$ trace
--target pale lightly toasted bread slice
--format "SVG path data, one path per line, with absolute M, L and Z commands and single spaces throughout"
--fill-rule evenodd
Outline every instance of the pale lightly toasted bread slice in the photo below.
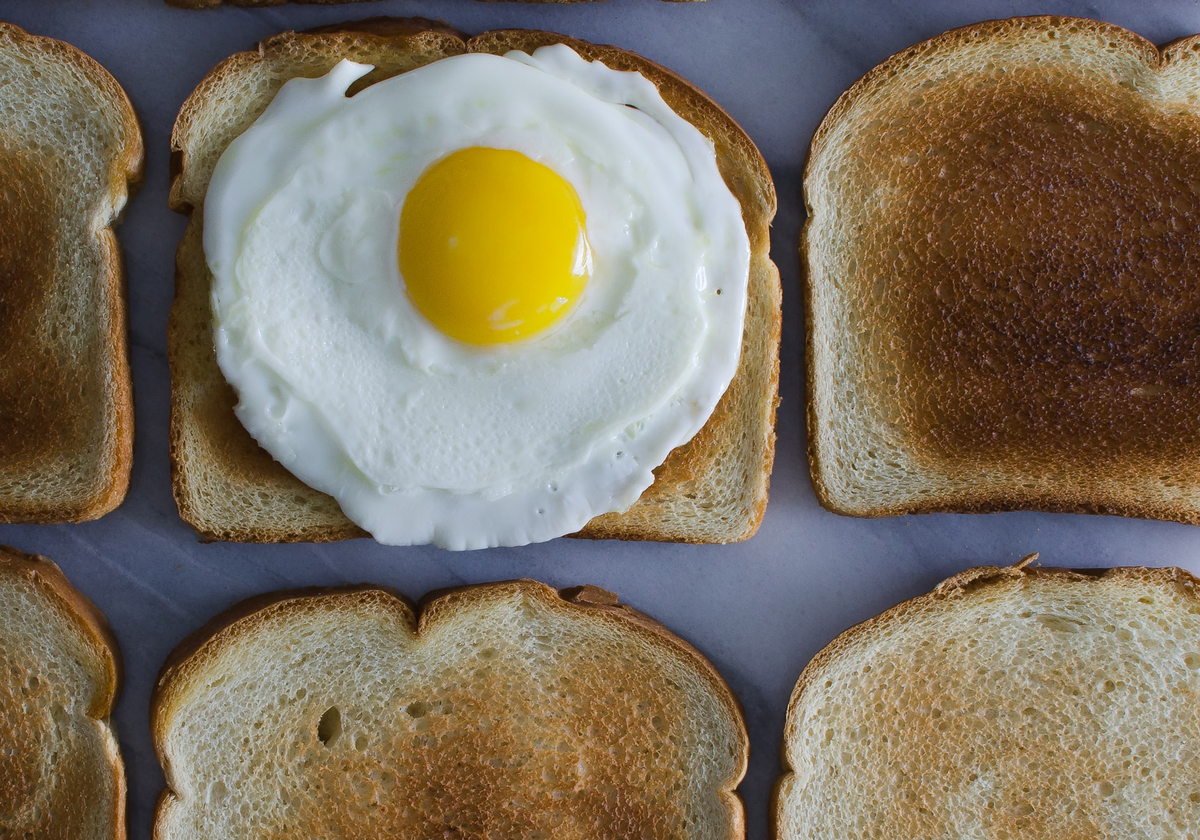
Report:
M 36 838 L 50 840 L 122 840 L 126 837 L 124 768 L 109 719 L 120 684 L 120 661 L 115 639 L 102 614 L 68 582 L 56 565 L 49 560 L 0 546 L 0 750 L 0 836 L 7 838 Z
M 335 500 L 303 484 L 256 444 L 233 414 L 237 396 L 219 371 L 213 345 L 210 300 L 211 277 L 202 249 L 202 209 L 209 178 L 224 148 L 258 117 L 284 82 L 296 76 L 319 77 L 345 57 L 377 68 L 350 91 L 441 58 L 470 51 L 500 54 L 515 49 L 530 51 L 549 43 L 566 43 L 585 57 L 622 70 L 637 70 L 656 84 L 667 103 L 713 140 L 721 173 L 742 206 L 752 251 L 747 314 L 739 369 L 708 423 L 690 442 L 676 449 L 656 472 L 655 482 L 628 511 L 595 517 L 580 536 L 710 543 L 746 539 L 756 531 L 764 511 L 774 451 L 774 418 L 777 401 L 781 295 L 778 272 L 769 258 L 769 226 L 776 208 L 773 184 L 759 152 L 741 129 L 704 94 L 669 71 L 630 52 L 537 31 L 498 31 L 468 38 L 442 24 L 419 19 L 376 19 L 303 33 L 286 33 L 263 42 L 258 52 L 238 53 L 213 70 L 184 104 L 173 131 L 176 173 L 171 192 L 171 206 L 192 217 L 177 256 L 177 286 L 168 335 L 172 380 L 171 453 L 174 493 L 182 517 L 208 538 L 245 541 L 326 541 L 366 535 L 343 515 Z
M 143 158 L 142 135 L 129 100 L 114 79 L 95 61 L 62 41 L 33 36 L 14 26 L 0 22 L 0 110 L 6 115 L 0 130 L 0 522 L 55 522 L 92 520 L 115 508 L 126 494 L 132 458 L 133 411 L 126 343 L 125 287 L 119 247 L 111 227 L 126 203 L 130 182 L 140 180 Z
M 1200 324 L 1195 279 L 1200 273 L 1200 42 L 1190 37 L 1160 51 L 1139 36 L 1109 24 L 1079 19 L 1040 17 L 982 23 L 947 33 L 894 56 L 841 96 L 814 137 L 804 179 L 809 215 L 801 243 L 807 271 L 809 457 L 818 498 L 835 512 L 872 517 L 913 512 L 1024 509 L 1108 513 L 1200 523 Z
M 744 835 L 743 806 L 735 790 L 747 767 L 748 740 L 739 704 L 704 656 L 648 617 L 617 603 L 617 596 L 591 586 L 557 592 L 534 581 L 514 581 L 432 593 L 419 610 L 391 590 L 365 586 L 269 594 L 238 605 L 184 642 L 165 664 L 152 703 L 152 735 L 168 786 L 159 800 L 154 833 L 157 840 L 254 837 L 453 837 L 469 840 L 492 838 L 656 838 L 736 840 Z
M 820 840 L 868 836 L 902 840 L 936 837 L 1053 840 L 1112 838 L 1195 838 L 1200 822 L 1200 580 L 1179 569 L 1124 568 L 1082 571 L 984 567 L 953 576 L 927 595 L 908 601 L 840 635 L 805 668 L 788 705 L 783 752 L 785 775 L 777 786 L 773 810 L 775 840 Z

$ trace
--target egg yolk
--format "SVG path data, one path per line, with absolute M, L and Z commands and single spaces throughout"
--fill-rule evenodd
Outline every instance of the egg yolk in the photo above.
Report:
M 583 291 L 592 269 L 583 208 L 573 187 L 553 170 L 516 151 L 474 147 L 454 152 L 426 169 L 409 193 L 402 210 L 399 235 L 399 268 L 415 308 L 446 335 L 470 344 L 497 344 L 528 338 L 552 326 L 571 310 Z

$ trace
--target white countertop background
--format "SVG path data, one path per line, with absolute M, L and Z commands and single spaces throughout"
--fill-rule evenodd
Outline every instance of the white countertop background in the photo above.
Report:
M 1178 565 L 1200 574 L 1200 527 L 1107 517 L 1026 513 L 914 516 L 869 521 L 835 516 L 820 508 L 813 495 L 804 453 L 801 295 L 796 247 L 802 215 L 800 175 L 810 136 L 835 98 L 863 73 L 895 52 L 949 28 L 988 18 L 1047 13 L 1089 16 L 1126 26 L 1160 44 L 1200 31 L 1200 4 L 1186 0 L 1044 0 L 716 0 L 692 5 L 633 0 L 553 6 L 447 0 L 387 0 L 330 7 L 288 6 L 259 10 L 188 11 L 169 8 L 159 0 L 0 0 L 0 19 L 67 41 L 98 59 L 127 90 L 146 130 L 146 183 L 131 202 L 119 232 L 127 262 L 137 427 L 132 486 L 123 506 L 95 523 L 68 526 L 0 526 L 0 542 L 47 555 L 106 613 L 120 642 L 127 671 L 115 719 L 128 768 L 130 838 L 149 840 L 154 802 L 163 784 L 148 732 L 148 702 L 159 666 L 182 637 L 237 600 L 273 589 L 367 581 L 394 586 L 416 599 L 432 588 L 526 576 L 560 587 L 588 583 L 606 587 L 699 647 L 725 676 L 744 705 L 752 744 L 750 770 L 742 786 L 751 840 L 767 838 L 769 788 L 779 773 L 778 756 L 786 702 L 804 663 L 839 632 L 971 565 L 1009 563 L 1038 550 L 1044 564 L 1061 566 Z M 784 280 L 784 315 L 777 453 L 769 506 L 759 535 L 742 544 L 716 547 L 565 540 L 521 548 L 458 554 L 430 548 L 387 548 L 362 539 L 324 546 L 205 544 L 179 518 L 171 495 L 167 449 L 169 390 L 165 331 L 173 290 L 173 255 L 186 221 L 166 208 L 169 134 L 177 109 L 200 79 L 220 60 L 273 33 L 377 15 L 438 17 L 469 33 L 503 27 L 541 28 L 635 50 L 691 79 L 733 115 L 760 147 L 775 177 L 779 198 L 772 253 Z

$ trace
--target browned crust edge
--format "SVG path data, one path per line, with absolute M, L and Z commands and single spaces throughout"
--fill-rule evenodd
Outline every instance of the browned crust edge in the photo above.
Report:
M 737 727 L 740 750 L 736 776 L 720 793 L 728 807 L 733 831 L 729 840 L 741 840 L 745 835 L 744 803 L 737 789 L 748 769 L 749 737 L 742 704 L 720 672 L 699 650 L 648 615 L 619 602 L 617 594 L 589 584 L 559 590 L 532 579 L 520 579 L 432 590 L 415 603 L 395 588 L 366 583 L 329 587 L 314 587 L 265 593 L 240 601 L 189 635 L 171 652 L 161 669 L 150 699 L 150 726 L 154 750 L 167 784 L 156 801 L 153 837 L 160 838 L 160 815 L 174 788 L 172 769 L 164 751 L 165 739 L 163 711 L 179 680 L 185 679 L 203 660 L 217 655 L 223 648 L 237 643 L 241 631 L 249 629 L 263 611 L 285 614 L 310 600 L 365 595 L 391 607 L 418 638 L 432 619 L 471 601 L 513 591 L 534 597 L 555 609 L 575 609 L 601 620 L 641 634 L 677 652 L 707 676 L 714 694 L 723 700 Z
M 81 50 L 61 40 L 31 34 L 16 25 L 0 22 L 0 38 L 7 38 L 50 61 L 69 61 L 120 110 L 121 121 L 130 142 L 110 161 L 110 171 L 122 177 L 111 179 L 110 189 L 126 193 L 120 209 L 97 234 L 105 265 L 103 275 L 96 280 L 104 286 L 108 298 L 113 301 L 111 328 L 105 338 L 106 356 L 112 364 L 111 393 L 107 397 L 113 408 L 112 466 L 104 486 L 98 488 L 91 498 L 78 507 L 61 507 L 51 510 L 30 510 L 28 505 L 6 507 L 11 503 L 6 499 L 0 509 L 0 522 L 42 524 L 91 521 L 119 507 L 127 493 L 132 465 L 134 428 L 132 381 L 128 356 L 127 292 L 123 257 L 113 227 L 120 222 L 121 211 L 140 186 L 144 175 L 144 140 L 139 121 L 126 92 L 105 68 Z
M 182 106 L 172 132 L 170 207 L 190 217 L 194 209 L 182 198 L 181 187 L 186 161 L 183 136 L 195 105 L 203 100 L 225 68 L 256 59 L 277 44 L 285 44 L 296 38 L 354 32 L 373 39 L 407 39 L 431 31 L 462 40 L 465 51 L 477 51 L 476 46 L 487 40 L 507 42 L 508 48 L 529 50 L 552 43 L 565 43 L 589 60 L 602 60 L 615 69 L 639 71 L 652 81 L 673 109 L 684 103 L 703 110 L 735 142 L 750 172 L 722 174 L 728 184 L 734 174 L 743 174 L 758 187 L 741 191 L 757 193 L 759 207 L 743 207 L 743 217 L 749 224 L 750 216 L 761 214 L 761 225 L 746 229 L 751 241 L 751 272 L 757 266 L 766 272 L 771 291 L 768 306 L 772 315 L 765 342 L 770 348 L 765 443 L 752 489 L 753 501 L 742 531 L 723 542 L 742 541 L 756 535 L 765 513 L 775 453 L 775 430 L 779 393 L 779 349 L 782 331 L 782 290 L 778 269 L 770 259 L 770 226 L 778 206 L 771 173 L 757 148 L 741 126 L 704 92 L 676 73 L 631 51 L 608 45 L 599 45 L 551 32 L 519 29 L 493 30 L 471 37 L 441 21 L 419 18 L 374 17 L 351 22 L 321 26 L 300 33 L 286 32 L 263 40 L 255 51 L 237 53 L 220 62 L 198 85 Z M 181 452 L 182 423 L 172 402 L 169 437 L 172 488 L 179 514 L 207 540 L 242 542 L 331 542 L 371 535 L 351 522 L 341 526 L 315 526 L 299 529 L 245 527 L 237 522 L 216 530 L 203 527 L 201 518 L 193 509 Z M 624 525 L 618 515 L 615 521 L 600 521 L 598 516 L 570 537 L 654 541 L 667 538 L 660 533 L 641 533 L 636 527 Z M 172 307 L 168 325 L 168 354 L 174 365 L 177 327 L 176 307 Z M 714 540 L 682 534 L 669 537 L 673 542 L 707 544 Z M 673 451 L 667 459 L 686 458 L 687 443 Z M 176 258 L 176 288 L 181 275 L 182 243 Z M 692 440 L 718 435 L 707 425 Z
M 851 508 L 825 478 L 824 457 L 815 431 L 821 423 L 814 397 L 818 376 L 812 360 L 817 346 L 811 284 L 808 235 L 812 220 L 807 200 L 808 184 L 833 126 L 845 116 L 856 97 L 879 84 L 885 84 L 893 71 L 908 64 L 932 46 L 942 49 L 1017 30 L 1034 31 L 1071 25 L 1124 42 L 1147 57 L 1147 65 L 1156 70 L 1171 60 L 1171 56 L 1200 40 L 1200 35 L 1182 37 L 1159 48 L 1141 35 L 1117 25 L 1091 19 L 1065 16 L 1035 15 L 985 21 L 952 29 L 902 50 L 875 66 L 839 96 L 820 124 L 809 145 L 802 178 L 807 216 L 801 230 L 799 251 L 805 326 L 805 413 L 807 429 L 807 455 L 814 492 L 820 505 L 835 514 L 865 518 L 875 518 L 924 513 L 987 513 L 1026 510 L 1059 513 L 1114 515 L 1200 524 L 1200 507 L 1187 512 L 1167 503 L 1161 506 L 1125 500 L 1097 501 L 1094 495 L 1072 488 L 1056 487 L 1059 498 L 1047 499 L 1002 492 L 986 500 L 964 502 L 951 498 L 932 498 L 901 503 L 876 502 L 869 510 Z
M 973 567 L 942 581 L 930 592 L 904 601 L 873 617 L 852 626 L 838 635 L 811 659 L 801 673 L 790 697 L 785 714 L 785 728 L 780 750 L 781 773 L 773 785 L 770 800 L 770 836 L 775 840 L 793 840 L 784 834 L 781 826 L 783 786 L 794 770 L 788 762 L 786 724 L 811 683 L 860 636 L 869 635 L 895 621 L 902 621 L 910 614 L 934 606 L 939 602 L 961 598 L 1000 583 L 1035 578 L 1051 579 L 1066 584 L 1084 581 L 1118 583 L 1125 581 L 1138 581 L 1161 585 L 1174 584 L 1200 603 L 1200 578 L 1179 567 L 1121 567 L 1086 569 L 1073 569 L 1025 565 L 1037 558 L 1035 554 L 1012 566 L 1005 567 L 989 566 Z
M 78 630 L 94 647 L 106 654 L 107 672 L 104 676 L 104 690 L 86 714 L 112 732 L 110 718 L 123 682 L 123 664 L 119 646 L 105 615 L 82 593 L 71 584 L 56 563 L 43 556 L 24 552 L 10 546 L 0 545 L 0 574 L 30 578 L 49 597 L 59 602 Z M 117 782 L 111 823 L 113 840 L 125 840 L 128 831 L 126 810 L 127 784 L 124 762 L 118 751 L 112 757 L 112 770 Z

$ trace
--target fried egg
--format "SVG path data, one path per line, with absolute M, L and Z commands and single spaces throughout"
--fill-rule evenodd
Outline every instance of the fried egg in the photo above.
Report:
M 587 61 L 563 44 L 533 51 L 449 57 L 345 95 L 372 67 L 344 60 L 323 78 L 288 80 L 256 122 L 229 145 L 213 173 L 204 206 L 204 251 L 213 276 L 212 306 L 218 363 L 238 395 L 237 416 L 258 443 L 303 482 L 336 498 L 346 515 L 384 544 L 433 544 L 456 549 L 534 543 L 574 532 L 598 514 L 627 509 L 653 481 L 653 469 L 704 425 L 737 370 L 751 254 L 740 207 L 719 173 L 712 142 L 670 108 L 647 78 Z

